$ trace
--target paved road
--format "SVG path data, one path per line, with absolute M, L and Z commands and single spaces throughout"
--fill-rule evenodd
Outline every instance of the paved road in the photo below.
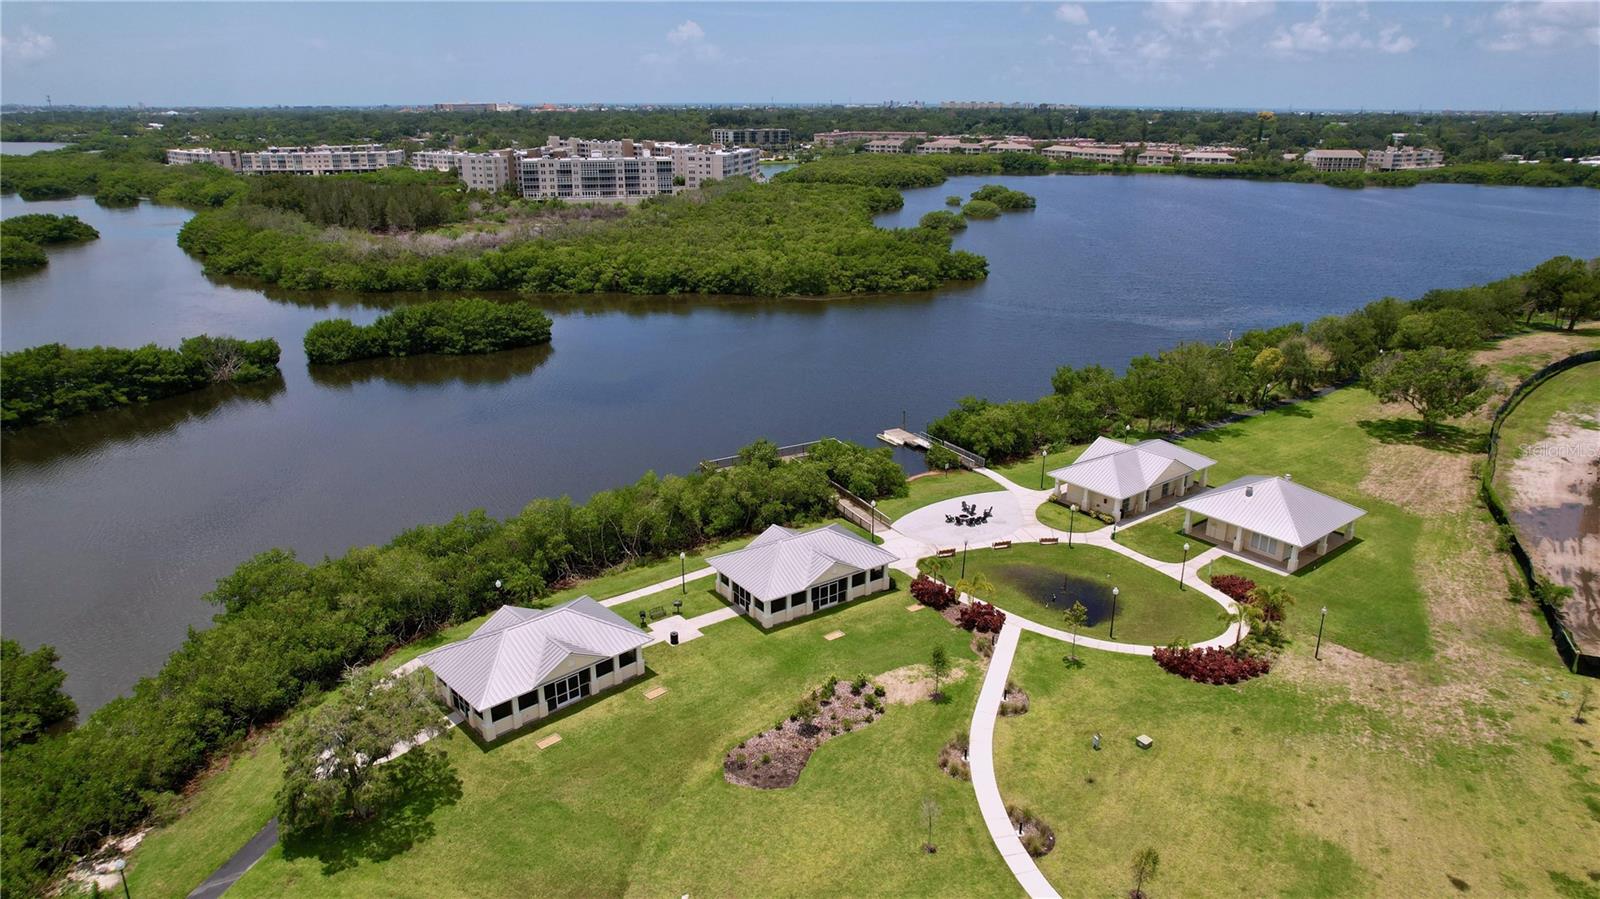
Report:
M 214 899 L 221 896 L 278 842 L 277 820 L 273 817 L 249 841 L 203 883 L 188 894 L 188 899 Z

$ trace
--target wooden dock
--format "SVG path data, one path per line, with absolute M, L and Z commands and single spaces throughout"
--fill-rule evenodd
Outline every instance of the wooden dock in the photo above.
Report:
M 896 447 L 909 447 L 926 451 L 930 445 L 929 441 L 916 434 L 900 428 L 892 428 L 876 434 L 879 440 Z

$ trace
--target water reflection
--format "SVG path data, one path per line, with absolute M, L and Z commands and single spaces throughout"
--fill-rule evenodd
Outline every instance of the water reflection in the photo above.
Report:
M 119 446 L 165 435 L 185 425 L 209 419 L 226 409 L 253 404 L 268 405 L 285 392 L 285 381 L 280 374 L 269 378 L 243 385 L 218 385 L 160 400 L 96 411 L 51 424 L 44 424 L 6 433 L 0 447 L 5 477 L 12 477 Z
M 530 375 L 551 358 L 554 349 L 550 344 L 472 356 L 430 355 L 365 360 L 339 365 L 308 365 L 307 372 L 314 385 L 337 390 L 348 390 L 358 385 L 374 381 L 382 381 L 406 387 L 418 387 L 455 383 L 472 386 L 502 384 L 513 379 Z
M 1044 566 L 1018 563 L 994 568 L 994 580 L 1009 587 L 1049 608 L 1065 612 L 1075 602 L 1081 602 L 1088 611 L 1087 626 L 1093 626 L 1110 615 L 1113 599 L 1110 585 L 1086 578 L 1069 574 Z

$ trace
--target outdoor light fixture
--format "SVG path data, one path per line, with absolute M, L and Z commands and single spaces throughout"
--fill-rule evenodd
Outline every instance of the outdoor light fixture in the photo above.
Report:
M 1319 626 L 1314 657 L 1316 660 L 1320 661 L 1320 645 L 1322 641 L 1323 631 L 1328 610 L 1324 605 L 1320 611 L 1320 615 Z
M 1184 582 L 1184 577 L 1186 573 L 1186 567 L 1187 557 L 1191 548 L 1189 543 L 1185 542 L 1182 547 L 1183 551 L 1183 561 L 1180 568 L 1180 590 L 1186 589 Z
M 1069 549 L 1073 544 L 1073 538 L 1072 534 L 1075 529 L 1075 515 L 1078 510 L 1077 504 L 1069 504 Z
M 874 500 L 869 503 L 870 511 L 869 517 L 871 530 L 872 541 L 876 543 L 875 531 L 877 508 L 877 502 Z
M 125 874 L 126 860 L 122 858 L 117 858 L 111 865 L 112 869 L 118 873 L 125 895 L 125 899 L 131 899 L 128 888 Z
M 1112 613 L 1111 617 L 1109 638 L 1114 639 L 1114 632 L 1116 612 L 1120 591 L 1120 587 L 1113 587 L 1112 591 L 1113 601 Z
M 680 550 L 680 592 L 686 595 L 686 552 Z

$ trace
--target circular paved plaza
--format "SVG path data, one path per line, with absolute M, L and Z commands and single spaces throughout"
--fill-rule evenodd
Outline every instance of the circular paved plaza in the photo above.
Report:
M 947 499 L 918 509 L 895 521 L 893 526 L 897 531 L 938 548 L 960 547 L 963 542 L 986 545 L 996 540 L 1009 538 L 1025 524 L 1021 506 L 1011 493 L 1000 491 Z M 962 514 L 962 501 L 974 505 L 980 514 L 992 508 L 992 514 L 986 524 L 968 526 L 947 522 L 946 517 Z

